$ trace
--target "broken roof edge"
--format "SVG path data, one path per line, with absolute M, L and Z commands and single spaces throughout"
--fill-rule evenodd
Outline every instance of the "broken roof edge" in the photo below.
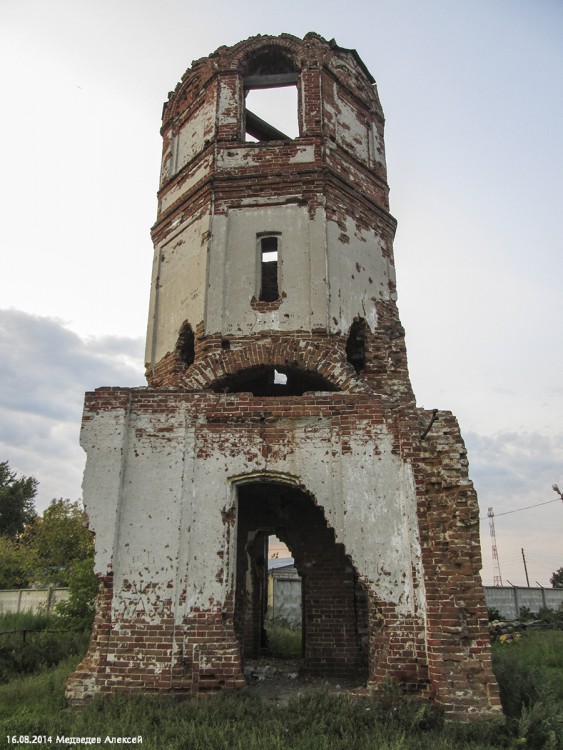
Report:
M 292 34 L 285 32 L 278 35 L 258 34 L 251 36 L 232 45 L 222 45 L 208 55 L 194 60 L 181 77 L 174 89 L 168 93 L 168 98 L 163 104 L 163 121 L 167 108 L 172 105 L 179 92 L 189 78 L 197 73 L 198 69 L 202 69 L 211 63 L 227 53 L 236 58 L 238 53 L 256 42 L 270 43 L 281 43 L 285 42 L 291 45 L 300 46 L 305 42 L 314 40 L 332 50 L 350 55 L 366 77 L 369 83 L 375 85 L 376 81 L 355 49 L 347 48 L 339 46 L 334 39 L 328 40 L 316 32 L 310 31 L 305 34 L 302 39 Z M 217 70 L 209 71 L 214 74 Z
M 370 83 L 375 84 L 376 81 L 361 58 L 356 49 L 340 47 L 333 38 L 327 43 L 331 48 L 339 50 L 339 51 L 349 53 L 355 60 L 358 65 L 362 70 L 366 76 Z

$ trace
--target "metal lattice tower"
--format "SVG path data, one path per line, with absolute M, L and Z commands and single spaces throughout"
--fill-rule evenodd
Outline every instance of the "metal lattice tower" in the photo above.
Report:
M 503 585 L 500 568 L 500 564 L 497 550 L 493 508 L 489 506 L 488 511 L 490 533 L 492 544 L 493 574 L 493 586 L 501 586 Z

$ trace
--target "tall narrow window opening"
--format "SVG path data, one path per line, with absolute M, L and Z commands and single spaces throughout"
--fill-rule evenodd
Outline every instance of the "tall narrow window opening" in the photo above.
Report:
M 271 302 L 277 300 L 279 296 L 278 279 L 278 238 L 275 236 L 267 236 L 260 239 L 260 262 L 261 282 L 259 299 L 262 301 Z
M 299 136 L 298 107 L 298 72 L 294 62 L 285 51 L 273 46 L 262 50 L 248 61 L 244 79 L 244 95 L 245 99 L 244 116 L 244 128 L 246 141 L 265 141 L 290 140 Z

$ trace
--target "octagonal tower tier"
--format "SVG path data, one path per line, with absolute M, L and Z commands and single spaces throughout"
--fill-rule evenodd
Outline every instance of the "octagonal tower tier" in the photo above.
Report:
M 252 38 L 194 63 L 164 106 L 162 133 L 164 140 L 158 215 L 153 234 L 155 249 L 146 354 L 148 382 L 155 386 L 208 387 L 264 393 L 273 382 L 272 361 L 287 379 L 286 393 L 346 388 L 361 375 L 382 391 L 389 391 L 387 362 L 379 340 L 387 339 L 383 349 L 401 350 L 402 335 L 395 304 L 395 279 L 392 244 L 396 223 L 389 213 L 383 135 L 383 116 L 373 79 L 354 50 L 343 49 L 311 33 L 302 40 L 289 35 Z M 250 91 L 294 87 L 299 135 L 293 139 L 250 111 L 245 102 Z M 369 357 L 369 351 L 379 351 L 379 357 Z

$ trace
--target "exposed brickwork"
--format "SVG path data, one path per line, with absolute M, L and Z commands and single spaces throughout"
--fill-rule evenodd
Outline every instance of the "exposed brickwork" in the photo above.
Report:
M 232 374 L 260 365 L 289 365 L 303 370 L 318 372 L 338 389 L 351 391 L 366 390 L 354 369 L 347 361 L 345 349 L 347 336 L 328 336 L 324 333 L 306 333 L 297 331 L 287 334 L 272 333 L 267 338 L 261 335 L 242 337 L 228 337 L 229 348 L 225 351 L 224 339 L 219 336 L 196 336 L 196 357 L 193 365 L 188 368 L 183 367 L 176 352 L 160 362 L 149 381 L 152 387 L 181 387 L 191 391 L 212 387 L 217 382 Z
M 433 572 L 431 579 L 426 582 L 429 675 L 435 688 L 436 698 L 449 714 L 478 712 L 477 700 L 499 706 L 497 685 L 492 674 L 487 626 L 488 620 L 483 591 L 480 581 L 481 557 L 479 538 L 479 510 L 475 490 L 468 478 L 467 453 L 455 418 L 450 412 L 440 412 L 434 425 L 419 447 L 420 483 L 424 485 L 424 500 L 419 503 L 419 515 L 425 568 Z M 421 411 L 420 425 L 427 425 L 431 417 L 430 413 Z
M 67 684 L 68 699 L 79 704 L 98 692 L 166 692 L 193 696 L 242 687 L 244 660 L 259 655 L 263 642 L 266 537 L 273 532 L 290 546 L 303 586 L 303 669 L 313 674 L 363 679 L 374 694 L 390 679 L 408 693 L 443 707 L 447 716 L 465 719 L 499 712 L 499 699 L 491 668 L 480 568 L 478 506 L 457 421 L 449 412 L 441 412 L 428 432 L 431 413 L 417 409 L 409 377 L 404 334 L 397 308 L 392 246 L 396 223 L 390 214 L 383 140 L 383 114 L 371 76 L 357 55 L 311 33 L 302 40 L 285 33 L 279 37 L 255 37 L 193 63 L 164 106 L 162 133 L 164 146 L 157 221 L 153 229 L 155 260 L 148 341 L 147 388 L 101 388 L 86 395 L 81 439 L 88 455 L 84 486 L 85 504 L 97 536 L 97 569 L 102 583 L 89 653 Z M 245 142 L 244 76 L 281 72 L 268 69 L 268 54 L 297 79 L 300 135 L 296 140 Z M 281 237 L 276 270 L 278 299 L 260 299 L 260 280 L 243 277 L 258 271 L 257 238 L 271 233 Z M 275 370 L 288 378 L 286 389 L 274 380 Z
M 178 695 L 190 695 L 214 692 L 242 687 L 245 683 L 241 670 L 240 653 L 234 637 L 232 623 L 223 612 L 195 612 L 177 624 L 171 612 L 157 620 L 140 611 L 131 618 L 111 617 L 112 582 L 110 576 L 101 582 L 96 617 L 88 654 L 70 678 L 67 694 L 75 705 L 84 704 L 97 693 L 169 692 Z

